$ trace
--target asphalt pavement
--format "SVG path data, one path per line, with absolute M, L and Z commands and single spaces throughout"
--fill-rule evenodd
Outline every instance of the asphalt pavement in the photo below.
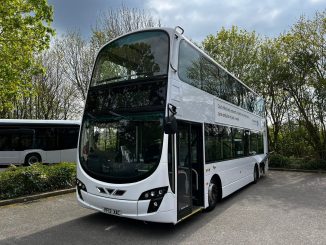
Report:
M 125 244 L 262 244 L 326 244 L 326 174 L 270 171 L 267 176 L 262 179 L 256 184 L 249 185 L 225 199 L 211 212 L 200 213 L 174 226 L 168 224 L 146 223 L 107 215 L 82 208 L 77 205 L 74 193 L 43 199 L 29 203 L 12 205 L 0 207 L 0 244 Z

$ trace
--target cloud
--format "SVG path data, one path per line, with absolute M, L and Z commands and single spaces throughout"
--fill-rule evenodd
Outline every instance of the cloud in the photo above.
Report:
M 91 33 L 91 26 L 95 25 L 98 14 L 106 9 L 119 7 L 122 3 L 128 7 L 150 10 L 153 15 L 161 20 L 162 25 L 172 27 L 179 26 L 183 27 L 187 36 L 192 39 L 198 42 L 202 41 L 208 34 L 214 34 L 222 27 L 230 28 L 233 24 L 249 31 L 255 31 L 263 36 L 274 37 L 287 30 L 297 21 L 300 16 L 304 14 L 308 17 L 313 17 L 316 10 L 325 10 L 326 4 L 326 0 L 146 0 L 142 1 L 126 0 L 118 0 L 114 1 L 104 0 L 71 0 L 67 1 L 57 0 L 49 0 L 49 3 L 54 6 L 54 21 L 53 25 L 57 30 L 59 36 L 63 33 L 70 29 L 79 29 L 82 33 L 84 37 L 90 37 Z
M 262 1 L 258 0 L 229 0 L 225 1 L 219 0 L 167 0 L 163 1 L 159 0 L 147 0 L 144 7 L 153 11 L 161 20 L 163 25 L 173 27 L 179 25 L 185 29 L 185 34 L 189 37 L 196 41 L 200 41 L 209 34 L 216 33 L 222 26 L 228 28 L 235 25 L 250 31 L 255 31 L 264 36 L 268 36 L 273 37 L 284 31 L 289 29 L 292 24 L 298 19 L 300 15 L 307 13 L 310 15 L 316 10 L 311 3 L 307 1 L 293 0 L 266 0 Z M 317 10 L 323 0 L 308 0 L 314 2 L 319 2 Z
M 317 3 L 319 4 L 320 3 L 326 3 L 326 0 L 310 0 L 308 1 L 314 4 Z

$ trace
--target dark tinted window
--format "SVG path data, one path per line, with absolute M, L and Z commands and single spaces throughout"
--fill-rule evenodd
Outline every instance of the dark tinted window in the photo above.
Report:
M 234 157 L 243 157 L 245 155 L 244 152 L 244 131 L 240 129 L 232 129 L 233 137 L 233 143 Z
M 57 150 L 58 148 L 58 139 L 56 129 L 52 127 L 51 128 L 45 127 L 41 127 L 39 128 L 35 128 L 35 142 L 36 148 L 46 150 Z
M 88 93 L 88 97 L 85 110 L 90 113 L 110 114 L 110 111 L 123 111 L 156 110 L 164 110 L 165 106 L 166 90 L 166 81 L 159 81 L 155 82 L 150 82 L 134 84 L 124 85 L 109 86 L 90 88 Z
M 181 41 L 180 45 L 179 54 L 179 59 L 178 72 L 180 79 L 189 84 L 196 87 L 201 88 L 201 63 L 203 60 L 201 57 L 200 53 L 192 47 L 186 42 L 185 41 Z
M 34 130 L 22 129 L 1 129 L 0 132 L 0 150 L 5 151 L 20 151 L 30 149 L 34 148 L 33 147 Z
M 167 33 L 163 31 L 146 31 L 132 34 L 122 37 L 106 45 L 100 52 L 97 58 L 92 79 L 91 86 L 94 86 L 116 82 L 139 79 L 162 75 L 167 75 L 169 54 L 169 37 Z
M 78 136 L 79 132 L 79 128 L 57 128 L 59 139 L 60 144 L 59 145 L 60 149 L 72 149 L 77 147 Z
M 263 135 L 264 134 L 260 133 L 258 135 L 258 154 L 263 154 L 264 152 L 264 146 L 263 139 Z
M 253 155 L 257 154 L 258 150 L 258 140 L 257 138 L 258 134 L 256 133 L 251 132 L 250 135 L 250 154 Z
M 222 147 L 223 159 L 229 159 L 234 157 L 233 151 L 232 148 L 232 137 L 231 128 L 227 127 L 223 127 L 222 132 L 221 130 L 222 143 Z
M 206 162 L 211 162 L 220 160 L 224 157 L 222 155 L 221 138 L 219 134 L 219 126 L 215 125 L 205 125 L 205 150 Z
M 220 92 L 222 84 L 222 80 L 220 76 L 221 69 L 219 69 L 211 62 L 207 60 L 203 59 L 201 73 L 202 71 L 202 89 L 207 92 L 212 94 L 218 97 L 220 97 Z
M 1 130 L 0 133 L 0 150 L 3 151 L 10 150 L 11 146 L 10 144 L 11 140 L 11 139 L 10 135 L 7 134 Z
M 80 154 L 80 161 L 83 168 L 88 174 L 94 178 L 112 183 L 129 183 L 138 181 L 149 176 L 157 167 L 160 161 L 163 141 L 163 113 L 158 114 L 125 116 L 122 120 L 119 117 L 104 119 L 100 117 L 84 118 L 81 135 L 79 152 Z
M 260 154 L 264 154 L 263 138 L 263 134 L 251 132 L 247 130 L 240 129 L 217 125 L 205 124 L 205 159 L 206 163 L 214 162 L 237 158 L 245 157 L 251 155 Z
M 258 97 L 244 85 L 220 67 L 212 62 L 197 50 L 185 41 L 183 40 L 180 42 L 179 55 L 178 74 L 181 80 L 191 85 L 201 89 L 209 93 L 236 105 L 256 114 L 262 116 L 264 115 L 264 101 Z

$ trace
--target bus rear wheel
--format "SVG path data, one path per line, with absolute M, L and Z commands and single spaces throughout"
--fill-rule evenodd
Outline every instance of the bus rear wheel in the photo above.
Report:
M 253 183 L 256 184 L 259 178 L 258 166 L 256 164 L 254 168 L 254 174 L 253 172 L 254 178 L 254 179 Z
M 25 164 L 26 166 L 30 166 L 38 162 L 41 162 L 41 158 L 39 154 L 35 153 L 31 153 L 33 154 L 28 154 L 25 158 Z

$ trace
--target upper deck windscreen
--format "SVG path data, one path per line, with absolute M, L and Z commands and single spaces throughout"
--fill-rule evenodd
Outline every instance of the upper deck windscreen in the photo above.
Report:
M 167 75 L 168 69 L 169 45 L 169 35 L 164 31 L 153 31 L 147 31 L 134 33 L 120 38 L 110 43 L 100 50 L 97 58 L 91 83 L 91 86 L 95 86 L 105 84 L 150 77 L 155 76 Z

